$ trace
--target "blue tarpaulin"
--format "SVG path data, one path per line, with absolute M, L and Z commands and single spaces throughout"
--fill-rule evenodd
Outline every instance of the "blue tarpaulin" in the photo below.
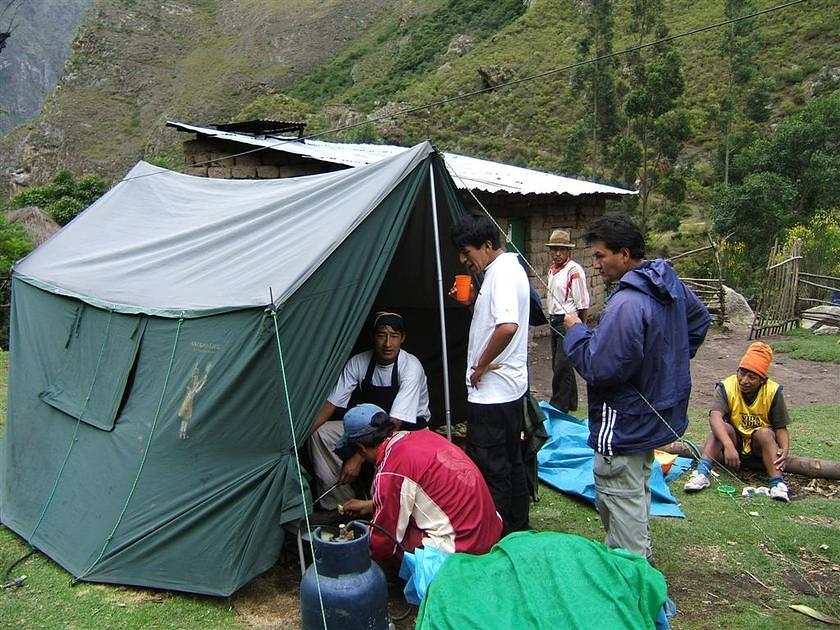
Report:
M 546 416 L 545 427 L 550 437 L 538 453 L 539 479 L 562 492 L 583 498 L 595 505 L 595 493 L 593 473 L 593 461 L 594 451 L 586 444 L 589 433 L 588 422 L 557 410 L 547 403 L 541 401 L 540 405 Z M 650 481 L 652 499 L 651 506 L 651 516 L 660 516 L 685 517 L 668 487 L 659 462 L 654 463 Z M 690 466 L 690 460 L 686 458 L 678 458 L 673 465 L 669 475 L 669 480 L 675 478 Z
M 419 605 L 426 593 L 430 583 L 451 553 L 431 547 L 417 547 L 413 553 L 405 551 L 399 572 L 399 576 L 405 581 L 404 594 L 407 602 L 415 605 Z

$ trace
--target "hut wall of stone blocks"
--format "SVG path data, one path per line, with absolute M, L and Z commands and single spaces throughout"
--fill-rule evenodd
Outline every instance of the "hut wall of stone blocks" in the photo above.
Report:
M 525 255 L 533 268 L 526 269 L 531 283 L 545 303 L 547 274 L 551 261 L 549 251 L 546 244 L 552 231 L 559 228 L 569 231 L 572 240 L 576 246 L 572 251 L 572 258 L 584 268 L 592 302 L 589 315 L 593 316 L 602 310 L 605 294 L 604 281 L 594 270 L 592 260 L 592 249 L 586 243 L 583 237 L 587 227 L 591 222 L 605 213 L 605 199 L 590 195 L 576 196 L 566 195 L 513 195 L 506 193 L 477 193 L 476 197 L 494 216 L 504 232 L 508 234 L 511 217 L 521 217 L 525 223 Z M 473 211 L 482 211 L 474 197 L 467 194 L 468 203 Z
M 222 140 L 200 137 L 184 143 L 185 157 L 185 173 L 197 176 L 232 179 L 273 179 L 317 174 L 350 168 L 344 165 L 327 163 L 288 153 L 266 149 L 245 153 L 256 148 L 239 143 Z

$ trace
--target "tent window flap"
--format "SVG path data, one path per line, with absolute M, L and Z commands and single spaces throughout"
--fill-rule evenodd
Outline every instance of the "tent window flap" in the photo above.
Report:
M 78 314 L 69 335 L 64 358 L 58 371 L 50 380 L 48 387 L 39 395 L 42 401 L 59 410 L 94 427 L 108 431 L 113 429 L 137 355 L 146 323 L 146 319 L 103 311 L 86 305 L 80 305 Z

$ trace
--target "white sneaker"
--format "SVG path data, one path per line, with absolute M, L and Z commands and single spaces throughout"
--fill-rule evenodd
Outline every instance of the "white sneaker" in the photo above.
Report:
M 710 486 L 710 481 L 708 477 L 694 470 L 689 480 L 684 484 L 684 492 L 698 492 Z
M 769 492 L 769 496 L 774 499 L 782 501 L 789 502 L 790 500 L 789 495 L 789 491 L 787 485 L 783 482 L 781 482 L 770 488 Z

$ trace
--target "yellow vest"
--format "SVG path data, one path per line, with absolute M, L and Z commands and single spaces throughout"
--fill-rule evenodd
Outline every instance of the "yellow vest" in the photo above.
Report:
M 759 390 L 753 403 L 748 405 L 743 398 L 738 382 L 737 374 L 733 374 L 722 382 L 728 401 L 730 416 L 730 422 L 742 438 L 742 454 L 746 455 L 751 452 L 751 436 L 756 429 L 764 427 L 771 428 L 769 416 L 771 406 L 780 385 L 769 378 Z

